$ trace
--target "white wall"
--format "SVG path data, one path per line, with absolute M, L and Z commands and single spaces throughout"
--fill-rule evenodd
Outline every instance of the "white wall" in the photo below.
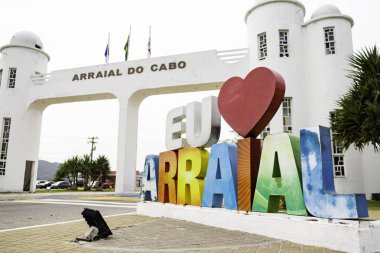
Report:
M 367 198 L 371 198 L 371 194 L 374 193 L 380 193 L 380 154 L 379 152 L 375 152 L 372 146 L 368 146 L 370 147 L 365 148 L 362 155 L 362 165 L 361 163 L 362 168 L 364 185 L 364 192 L 366 193 L 367 197 Z
M 38 51 L 22 47 L 8 47 L 3 50 L 0 65 L 3 70 L 2 84 L 0 90 L 0 120 L 2 125 L 3 117 L 11 117 L 11 124 L 5 176 L 0 176 L 0 191 L 23 191 L 25 167 L 27 160 L 35 162 L 31 178 L 30 190 L 34 192 L 38 161 L 38 155 L 40 136 L 40 132 L 42 113 L 41 109 L 35 108 L 29 110 L 29 104 L 28 97 L 32 83 L 30 77 L 35 74 L 35 71 L 42 73 L 46 72 L 48 59 L 46 55 Z M 10 67 L 17 67 L 15 88 L 8 88 L 8 71 Z
M 303 64 L 303 30 L 302 26 L 303 22 L 304 12 L 303 8 L 296 4 L 289 2 L 281 2 L 277 3 L 271 3 L 260 6 L 256 8 L 246 18 L 247 28 L 248 43 L 250 51 L 250 65 L 252 69 L 261 66 L 266 66 L 280 73 L 284 78 L 286 85 L 285 97 L 293 97 L 293 121 L 294 133 L 299 132 L 299 127 L 304 125 L 303 121 L 307 113 L 307 104 L 303 96 L 297 96 L 302 89 L 304 82 L 304 74 L 302 70 Z M 279 29 L 284 30 L 289 30 L 289 49 L 290 57 L 286 58 L 279 58 Z M 258 55 L 258 35 L 266 31 L 268 50 L 268 57 L 264 60 L 259 60 Z M 278 112 L 270 124 L 271 133 L 283 132 L 282 113 L 281 107 Z

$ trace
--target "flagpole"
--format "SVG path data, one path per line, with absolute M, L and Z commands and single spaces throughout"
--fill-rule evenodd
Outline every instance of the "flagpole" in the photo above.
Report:
M 107 43 L 108 47 L 108 53 L 106 59 L 106 63 L 108 64 L 109 63 L 110 49 L 110 31 L 108 34 L 108 45 Z
M 130 45 L 129 47 L 130 43 L 130 41 L 131 37 L 130 39 L 131 35 L 131 26 L 130 24 L 130 29 L 128 37 L 128 56 L 129 54 L 130 49 L 129 51 Z
M 130 25 L 130 30 L 128 35 L 127 40 L 124 46 L 125 56 L 125 61 L 129 60 L 128 59 L 129 50 L 129 46 L 131 31 L 131 27 Z
M 149 31 L 148 46 L 148 50 L 147 55 L 148 53 L 147 58 L 149 58 L 151 57 L 151 25 L 149 25 Z

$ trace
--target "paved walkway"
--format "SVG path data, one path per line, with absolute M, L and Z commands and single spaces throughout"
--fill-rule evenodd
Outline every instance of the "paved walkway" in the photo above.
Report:
M 0 231 L 0 252 L 15 252 L 213 252 L 256 252 L 260 253 L 269 252 L 287 252 L 291 253 L 302 252 L 338 252 L 326 249 L 295 244 L 290 242 L 266 237 L 242 232 L 210 227 L 198 224 L 164 218 L 154 218 L 132 214 L 104 217 L 114 235 L 105 239 L 93 242 L 75 242 L 75 237 L 82 237 L 88 227 L 85 221 L 80 221 L 29 228 Z

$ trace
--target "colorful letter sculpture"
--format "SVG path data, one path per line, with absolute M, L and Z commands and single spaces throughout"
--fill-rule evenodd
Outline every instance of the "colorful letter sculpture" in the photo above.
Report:
M 182 122 L 183 118 L 184 120 L 186 116 L 186 110 L 184 106 L 183 106 L 172 109 L 169 113 L 168 112 L 166 123 L 166 133 L 165 140 L 166 148 L 169 150 L 174 150 L 189 146 L 187 145 L 186 139 L 181 137 L 182 134 L 186 132 L 186 127 L 185 122 Z
M 143 174 L 143 185 L 142 190 L 145 194 L 144 195 L 144 200 L 153 201 L 157 201 L 158 198 L 157 193 L 158 170 L 159 162 L 159 157 L 156 155 L 147 155 L 145 161 L 144 169 Z
M 159 172 L 158 195 L 158 201 L 162 203 L 168 203 L 177 204 L 177 175 L 178 151 L 167 151 L 160 153 L 159 158 Z
M 304 201 L 309 212 L 316 217 L 350 219 L 368 217 L 368 211 L 365 194 L 336 194 L 335 189 L 333 171 L 331 143 L 329 128 L 318 126 L 320 127 L 302 129 L 300 133 L 302 158 L 302 168 L 304 197 Z
M 316 217 L 351 219 L 369 217 L 365 194 L 336 194 L 334 184 L 330 135 L 329 128 L 320 127 L 309 129 L 302 129 L 299 137 L 287 134 L 270 135 L 265 138 L 261 149 L 261 140 L 256 139 L 278 110 L 285 93 L 285 83 L 280 74 L 265 67 L 260 67 L 253 70 L 243 79 L 239 77 L 232 77 L 223 84 L 218 97 L 207 97 L 200 102 L 194 102 L 171 110 L 167 115 L 166 146 L 169 151 L 160 153 L 159 164 L 157 156 L 147 156 L 144 169 L 144 182 L 145 200 L 150 200 L 181 205 L 190 205 L 208 207 L 224 207 L 231 210 L 265 212 L 278 212 L 281 197 L 285 197 L 287 214 L 307 216 L 308 212 Z M 221 115 L 235 131 L 245 138 L 238 141 L 238 145 L 222 144 L 214 144 L 219 140 Z M 204 148 L 212 146 L 210 154 Z
M 237 149 L 236 145 L 224 144 L 214 144 L 211 149 L 209 162 L 208 163 L 207 173 L 205 181 L 205 186 L 202 201 L 202 207 L 217 207 L 221 208 L 223 203 L 223 198 L 225 208 L 235 210 L 237 209 L 237 170 L 236 166 L 237 162 Z
M 257 177 L 259 169 L 260 162 L 261 148 L 261 140 L 252 138 L 246 138 L 244 139 L 238 140 L 238 154 L 237 169 L 238 167 L 237 175 L 238 195 L 237 197 L 238 201 L 238 205 L 237 210 L 252 211 L 252 205 L 253 195 L 256 187 Z
M 225 82 L 221 88 L 218 99 L 219 110 L 226 122 L 238 133 L 244 137 L 251 137 L 255 138 L 259 135 L 275 114 L 282 102 L 285 92 L 285 83 L 281 75 L 276 72 L 264 67 L 260 67 L 251 71 L 244 80 L 239 77 L 232 77 Z
M 178 150 L 178 177 L 177 204 L 181 204 L 184 205 L 188 204 L 196 206 L 200 206 L 202 201 L 202 197 L 204 188 L 204 178 L 206 174 L 207 167 L 209 156 L 209 154 L 207 150 L 195 148 L 187 148 Z
M 264 212 L 278 212 L 280 197 L 284 195 L 288 214 L 297 215 L 308 215 L 304 204 L 301 181 L 301 169 L 299 143 L 299 137 L 283 133 L 284 134 L 269 135 L 264 140 L 258 177 L 253 203 L 253 211 Z
M 217 143 L 219 139 L 220 133 L 221 117 L 218 109 L 217 102 L 217 97 L 213 96 L 203 98 L 202 103 L 194 102 L 187 104 L 186 109 L 186 137 L 188 144 L 192 147 L 211 147 L 211 145 Z

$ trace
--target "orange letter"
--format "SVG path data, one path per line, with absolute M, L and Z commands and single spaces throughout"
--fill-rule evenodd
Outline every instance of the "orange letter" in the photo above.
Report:
M 176 194 L 177 190 L 177 171 L 178 151 L 168 151 L 160 153 L 159 158 L 159 174 L 158 197 L 158 201 L 164 203 L 168 203 L 177 204 L 177 198 Z

